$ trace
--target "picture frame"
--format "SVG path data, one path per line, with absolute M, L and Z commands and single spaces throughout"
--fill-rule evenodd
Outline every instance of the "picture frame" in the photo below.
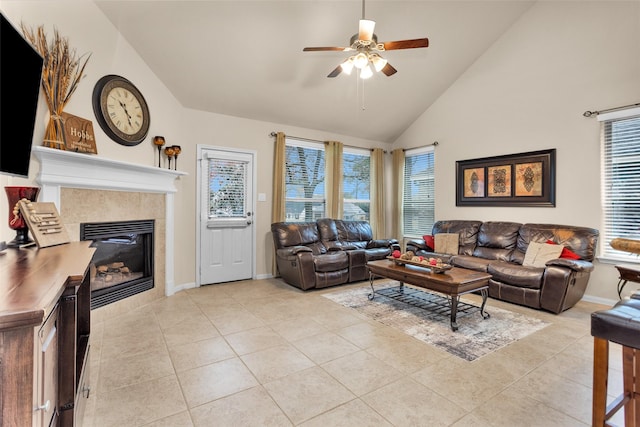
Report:
M 555 207 L 555 169 L 556 149 L 544 150 L 466 160 L 456 161 L 456 206 L 500 206 L 523 207 Z

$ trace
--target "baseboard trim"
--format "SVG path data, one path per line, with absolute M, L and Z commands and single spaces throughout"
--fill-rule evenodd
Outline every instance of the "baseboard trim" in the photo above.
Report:
M 584 295 L 582 299 L 582 300 L 587 302 L 600 304 L 604 305 L 611 306 L 615 305 L 618 301 L 618 300 L 609 299 L 605 298 L 592 296 L 588 295 Z

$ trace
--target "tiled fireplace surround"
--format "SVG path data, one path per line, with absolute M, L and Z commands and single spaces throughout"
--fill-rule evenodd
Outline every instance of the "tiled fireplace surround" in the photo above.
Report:
M 173 275 L 174 271 L 173 230 L 175 179 L 186 173 L 105 159 L 95 156 L 34 146 L 33 153 L 40 161 L 40 171 L 36 179 L 41 188 L 39 202 L 55 202 L 72 241 L 79 241 L 80 223 L 91 222 L 155 219 L 154 267 L 155 288 L 94 310 L 91 315 L 97 321 L 121 314 L 148 303 L 162 296 L 175 294 Z

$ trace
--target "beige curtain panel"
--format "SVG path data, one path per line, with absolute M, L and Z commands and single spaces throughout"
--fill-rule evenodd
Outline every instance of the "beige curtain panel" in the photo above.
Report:
M 392 185 L 393 199 L 392 228 L 393 235 L 403 244 L 403 189 L 405 160 L 405 154 L 403 149 L 397 149 L 392 151 Z
M 329 218 L 337 219 L 341 219 L 343 215 L 343 168 L 342 164 L 343 154 L 343 143 L 336 141 L 325 141 L 325 154 L 326 204 L 326 213 Z
M 272 212 L 272 223 L 284 221 L 286 217 L 285 210 L 285 169 L 286 165 L 285 152 L 286 148 L 285 141 L 286 138 L 284 133 L 278 132 L 276 136 L 274 156 L 273 177 L 273 189 Z M 272 259 L 272 273 L 274 278 L 279 276 L 277 269 L 275 253 L 275 247 Z
M 372 150 L 370 161 L 370 172 L 371 176 L 370 187 L 370 221 L 374 239 L 379 239 L 383 238 L 387 235 L 386 230 L 385 212 L 384 159 L 384 150 L 380 148 L 376 148 Z

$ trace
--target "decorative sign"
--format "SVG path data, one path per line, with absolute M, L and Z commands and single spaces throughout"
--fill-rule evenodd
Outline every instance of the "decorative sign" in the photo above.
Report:
M 47 247 L 71 242 L 65 228 L 61 221 L 55 204 L 51 202 L 32 202 L 24 199 L 18 202 L 21 214 L 27 224 L 30 231 L 39 248 Z
M 63 120 L 63 124 L 66 148 L 67 151 L 97 154 L 97 150 L 96 145 L 92 122 L 74 115 L 64 112 L 62 112 L 61 116 Z

